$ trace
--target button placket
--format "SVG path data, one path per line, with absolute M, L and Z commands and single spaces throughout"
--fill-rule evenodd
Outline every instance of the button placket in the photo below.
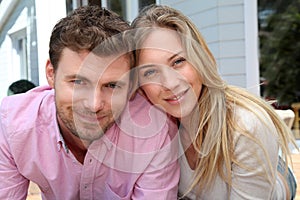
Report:
M 93 197 L 93 184 L 95 177 L 95 171 L 96 165 L 94 165 L 93 159 L 89 153 L 88 154 L 87 152 L 85 161 L 83 164 L 82 169 L 81 180 L 80 195 L 80 199 L 92 199 Z

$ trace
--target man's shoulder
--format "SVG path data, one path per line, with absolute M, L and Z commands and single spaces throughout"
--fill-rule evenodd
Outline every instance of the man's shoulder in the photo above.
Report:
M 148 111 L 153 105 L 147 98 L 138 93 L 134 96 L 135 97 L 131 99 L 128 104 L 128 108 L 129 108 L 131 112 L 138 113 L 145 111 Z
M 137 95 L 134 100 L 133 100 L 127 105 L 119 119 L 114 125 L 105 135 L 114 143 L 120 148 L 124 148 L 128 151 L 143 152 L 155 151 L 162 148 L 167 145 L 173 140 L 176 135 L 178 129 L 175 121 L 170 118 L 169 115 L 156 107 L 156 106 L 150 103 L 147 99 L 140 95 Z
M 162 124 L 159 122 L 166 122 L 169 117 L 169 115 L 163 110 L 154 105 L 145 97 L 139 94 L 137 94 L 133 100 L 129 101 L 128 105 L 125 109 L 123 113 L 124 113 L 126 117 L 129 117 L 141 125 L 144 123 Z
M 42 86 L 35 88 L 26 93 L 18 94 L 6 97 L 2 99 L 0 110 L 1 118 L 0 118 L 2 126 L 6 127 L 7 130 L 16 131 L 22 128 L 25 129 L 31 126 L 31 124 L 36 122 L 42 118 L 48 118 L 47 114 L 48 115 L 52 115 L 51 111 L 55 108 L 54 103 L 54 95 L 52 89 L 48 86 Z
M 156 135 L 168 132 L 168 128 L 170 121 L 168 114 L 158 108 L 154 105 L 149 102 L 146 98 L 138 94 L 137 94 L 134 99 L 129 102 L 121 115 L 119 120 L 117 120 L 119 128 L 123 131 L 129 133 L 134 136 L 138 135 L 142 138 L 149 138 Z

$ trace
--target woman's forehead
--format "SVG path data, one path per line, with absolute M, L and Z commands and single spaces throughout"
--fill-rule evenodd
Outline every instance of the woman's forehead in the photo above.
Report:
M 151 31 L 147 36 L 145 40 L 144 40 L 142 44 L 141 49 L 157 49 L 169 51 L 171 52 L 180 47 L 181 47 L 181 41 L 179 36 L 177 32 L 173 30 L 169 29 L 156 28 L 158 29 L 156 29 L 151 30 Z

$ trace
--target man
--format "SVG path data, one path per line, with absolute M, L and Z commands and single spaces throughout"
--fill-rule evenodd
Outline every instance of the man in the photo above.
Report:
M 1 105 L 0 130 L 0 199 L 26 199 L 29 181 L 35 182 L 41 190 L 43 199 L 172 199 L 176 199 L 179 174 L 178 165 L 176 161 L 176 141 L 174 135 L 176 128 L 175 124 L 170 121 L 162 111 L 156 109 L 138 93 L 134 99 L 128 103 L 129 94 L 132 87 L 130 80 L 130 70 L 133 65 L 132 54 L 129 47 L 130 38 L 126 38 L 125 30 L 129 30 L 129 25 L 117 15 L 107 10 L 94 6 L 80 7 L 70 15 L 59 21 L 54 28 L 50 40 L 49 60 L 46 65 L 46 74 L 49 85 L 38 87 L 26 93 L 4 98 Z

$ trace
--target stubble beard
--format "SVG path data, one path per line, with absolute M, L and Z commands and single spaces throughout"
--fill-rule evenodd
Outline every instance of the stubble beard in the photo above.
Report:
M 57 112 L 58 116 L 64 124 L 65 127 L 75 136 L 83 140 L 85 140 L 91 142 L 100 139 L 105 133 L 114 123 L 113 117 L 111 113 L 107 113 L 107 117 L 106 118 L 102 124 L 98 123 L 93 123 L 83 122 L 79 119 L 73 114 L 74 112 L 72 108 L 67 109 L 61 109 L 57 108 Z M 81 111 L 76 111 L 79 112 Z

